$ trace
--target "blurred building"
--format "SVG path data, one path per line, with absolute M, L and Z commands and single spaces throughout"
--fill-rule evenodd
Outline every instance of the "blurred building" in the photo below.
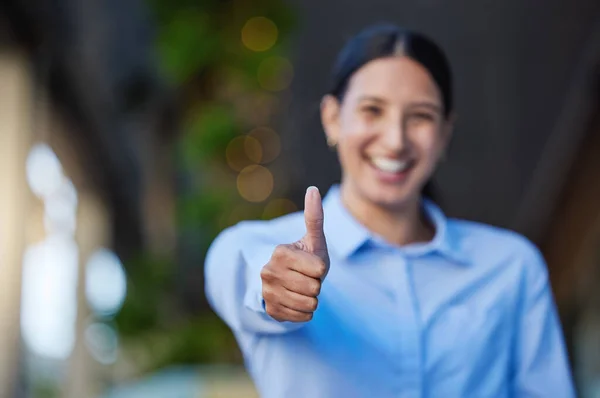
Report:
M 64 0 L 60 1 L 6 0 L 0 6 L 0 179 L 2 193 L 0 197 L 0 396 L 33 396 L 31 374 L 50 380 L 63 380 L 63 396 L 77 398 L 92 396 L 94 392 L 90 367 L 114 353 L 106 352 L 115 334 L 105 325 L 94 323 L 94 312 L 112 310 L 122 303 L 126 287 L 121 261 L 131 258 L 144 248 L 151 247 L 154 251 L 170 250 L 174 242 L 171 210 L 173 206 L 168 146 L 173 126 L 172 102 L 155 69 L 152 31 L 142 3 L 136 0 L 113 2 Z M 94 352 L 94 342 L 101 342 L 100 347 Z

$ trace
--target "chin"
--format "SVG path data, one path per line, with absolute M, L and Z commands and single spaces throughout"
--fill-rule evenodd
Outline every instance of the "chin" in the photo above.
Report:
M 396 210 L 401 209 L 411 203 L 414 198 L 419 196 L 406 187 L 398 186 L 387 186 L 375 183 L 375 186 L 365 187 L 364 192 L 367 199 L 380 207 L 392 210 Z

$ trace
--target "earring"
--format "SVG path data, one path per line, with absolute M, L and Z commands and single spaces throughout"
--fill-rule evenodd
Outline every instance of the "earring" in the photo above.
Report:
M 332 149 L 334 149 L 336 147 L 337 143 L 334 138 L 328 137 L 327 138 L 327 145 Z

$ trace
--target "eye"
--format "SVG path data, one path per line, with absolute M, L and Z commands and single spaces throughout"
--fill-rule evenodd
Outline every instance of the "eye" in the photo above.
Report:
M 383 111 L 380 107 L 373 105 L 367 105 L 362 108 L 362 112 L 365 113 L 370 116 L 378 116 L 382 114 L 384 112 Z
M 414 118 L 421 121 L 431 121 L 435 120 L 435 116 L 430 113 L 420 112 L 413 115 Z

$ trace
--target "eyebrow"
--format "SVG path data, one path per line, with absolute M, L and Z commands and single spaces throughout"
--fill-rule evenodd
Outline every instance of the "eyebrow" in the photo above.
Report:
M 440 113 L 441 113 L 442 110 L 440 106 L 436 104 L 429 102 L 414 102 L 416 103 L 411 103 L 409 106 L 412 108 L 428 108 L 433 111 Z
M 366 95 L 367 96 L 362 96 L 358 98 L 358 101 L 361 102 L 366 101 L 370 101 L 380 103 L 386 103 L 387 101 L 379 97 Z
M 418 102 L 413 102 L 409 104 L 409 108 L 427 108 L 435 112 L 441 113 L 442 110 L 440 106 L 431 102 L 425 101 L 420 101 Z M 366 95 L 358 98 L 358 102 L 368 101 L 377 102 L 375 103 L 384 104 L 388 102 L 386 100 L 375 96 Z

